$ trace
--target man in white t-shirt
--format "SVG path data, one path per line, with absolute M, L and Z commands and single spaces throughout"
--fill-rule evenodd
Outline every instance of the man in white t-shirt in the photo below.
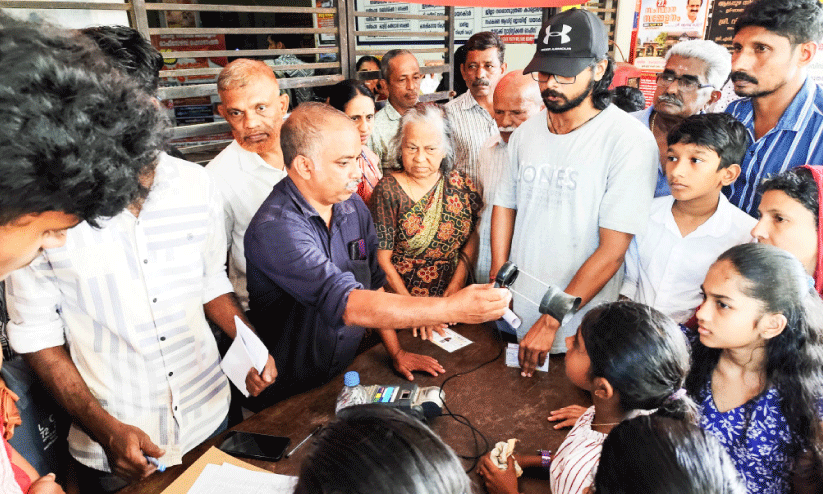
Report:
M 225 224 L 229 255 L 229 276 L 237 296 L 244 310 L 248 310 L 248 292 L 246 286 L 246 263 L 243 238 L 250 221 L 275 184 L 286 176 L 280 144 L 280 129 L 288 107 L 288 95 L 281 94 L 277 80 L 271 68 L 259 60 L 239 59 L 227 65 L 220 73 L 218 80 L 218 93 L 221 99 L 218 110 L 231 126 L 235 140 L 211 161 L 206 168 L 216 183 L 224 199 Z
M 568 320 L 560 321 L 549 315 L 541 315 L 533 301 L 540 301 L 548 285 L 554 285 L 581 299 L 586 308 L 617 299 L 621 281 L 624 255 L 634 235 L 645 229 L 655 184 L 658 153 L 653 134 L 637 120 L 612 105 L 607 90 L 613 75 L 613 63 L 608 56 L 608 38 L 605 26 L 595 15 L 585 10 L 571 9 L 550 18 L 539 31 L 536 54 L 525 70 L 538 81 L 546 109 L 522 124 L 512 135 L 509 142 L 510 164 L 499 185 L 492 215 L 492 270 L 496 272 L 507 259 L 513 261 L 522 271 L 514 286 L 514 310 L 523 321 L 517 336 L 521 338 L 519 357 L 523 376 L 531 376 L 537 365 L 543 363 L 549 351 L 562 352 L 566 350 L 564 338 L 574 333 L 585 311 L 581 310 Z

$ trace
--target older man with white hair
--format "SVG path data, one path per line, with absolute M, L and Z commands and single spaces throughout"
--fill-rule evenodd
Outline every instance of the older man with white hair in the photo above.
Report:
M 668 132 L 688 116 L 702 112 L 721 97 L 721 89 L 727 80 L 731 71 L 731 56 L 727 49 L 712 41 L 704 40 L 692 40 L 676 44 L 666 53 L 666 67 L 657 77 L 657 85 L 652 106 L 646 109 L 632 114 L 651 129 L 658 145 L 661 165 L 665 159 L 667 147 L 666 138 Z M 658 170 L 658 178 L 654 197 L 669 195 L 670 191 L 662 165 Z

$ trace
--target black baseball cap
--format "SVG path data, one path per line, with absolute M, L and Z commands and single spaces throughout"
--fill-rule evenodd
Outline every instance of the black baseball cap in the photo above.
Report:
M 575 76 L 595 61 L 604 59 L 608 52 L 608 35 L 605 25 L 595 14 L 583 9 L 574 8 L 559 13 L 546 21 L 535 40 L 537 47 L 534 57 L 524 70 L 524 74 L 539 71 L 569 77 Z

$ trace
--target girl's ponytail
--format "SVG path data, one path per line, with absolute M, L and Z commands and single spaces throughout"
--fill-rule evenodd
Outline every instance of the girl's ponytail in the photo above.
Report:
M 583 319 L 580 330 L 590 361 L 590 378 L 604 377 L 619 394 L 621 407 L 627 412 L 633 410 L 657 411 L 663 415 L 695 422 L 697 416 L 695 404 L 680 391 L 688 374 L 690 357 L 685 336 L 674 321 L 653 308 L 635 302 L 623 301 L 601 305 L 591 310 Z
M 699 413 L 697 405 L 688 395 L 685 388 L 681 387 L 667 397 L 654 414 L 657 415 L 690 422 L 690 423 L 697 424 L 699 420 Z

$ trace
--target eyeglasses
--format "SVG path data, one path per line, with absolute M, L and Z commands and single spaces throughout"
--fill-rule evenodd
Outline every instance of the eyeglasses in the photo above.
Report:
M 710 84 L 700 84 L 699 80 L 696 77 L 687 75 L 677 76 L 671 73 L 664 72 L 657 75 L 656 80 L 657 85 L 661 87 L 668 87 L 676 80 L 680 89 L 684 92 L 689 92 L 714 86 Z
M 546 83 L 553 77 L 558 84 L 568 85 L 569 84 L 574 84 L 576 81 L 576 75 L 571 77 L 565 76 L 561 76 L 556 74 L 552 74 L 538 71 L 539 72 L 531 72 L 531 75 L 534 80 L 540 83 Z

